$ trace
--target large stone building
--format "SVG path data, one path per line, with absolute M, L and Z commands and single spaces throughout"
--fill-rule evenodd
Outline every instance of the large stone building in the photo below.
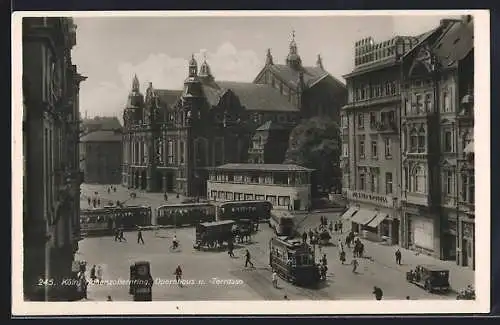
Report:
M 80 138 L 80 142 L 81 170 L 84 171 L 84 182 L 90 184 L 120 184 L 122 177 L 122 132 L 118 129 L 113 130 L 96 130 L 84 135 Z
M 23 245 L 24 265 L 23 278 L 25 299 L 34 301 L 55 300 L 66 300 L 71 287 L 58 285 L 62 279 L 71 277 L 74 254 L 78 247 L 79 233 L 79 189 L 82 177 L 79 168 L 78 140 L 79 136 L 79 83 L 87 78 L 77 72 L 76 66 L 72 65 L 71 50 L 76 43 L 76 27 L 71 18 L 40 17 L 38 18 L 23 18 L 23 90 L 24 104 L 23 127 L 24 177 L 23 198 Z
M 348 90 L 348 104 L 344 106 L 341 116 L 341 124 L 343 143 L 341 166 L 343 173 L 343 192 L 349 201 L 351 209 L 344 217 L 352 217 L 354 230 L 360 232 L 364 230 L 366 235 L 387 239 L 398 245 L 400 236 L 399 230 L 400 217 L 398 211 L 401 190 L 399 126 L 401 100 L 400 91 L 401 79 L 400 58 L 416 44 L 419 38 L 398 36 L 376 44 L 372 38 L 363 39 L 355 43 L 355 69 L 345 76 Z
M 252 83 L 216 81 L 207 62 L 203 62 L 198 72 L 198 64 L 194 58 L 189 61 L 188 74 L 182 91 L 154 89 L 151 83 L 144 96 L 140 91 L 138 78 L 134 77 L 132 88 L 124 114 L 123 157 L 123 176 L 122 183 L 126 186 L 153 191 L 177 192 L 188 196 L 206 196 L 207 167 L 219 166 L 228 163 L 246 162 L 251 158 L 265 163 L 266 153 L 256 158 L 251 143 L 257 129 L 264 129 L 270 120 L 288 133 L 303 118 L 324 114 L 338 121 L 340 107 L 345 103 L 346 92 L 345 86 L 325 71 L 320 58 L 316 67 L 304 67 L 298 52 L 296 42 L 292 39 L 285 65 L 275 64 L 268 49 L 265 65 Z M 282 131 L 276 140 L 266 137 L 266 142 L 280 141 L 283 137 Z M 284 152 L 281 157 L 272 156 L 272 161 L 283 162 Z
M 414 249 L 442 259 L 456 259 L 458 264 L 474 267 L 474 233 L 473 90 L 474 61 L 473 52 L 473 21 L 469 15 L 459 20 L 443 19 L 438 27 L 417 37 L 399 37 L 377 45 L 369 38 L 356 43 L 356 69 L 346 76 L 350 102 L 344 108 L 342 118 L 344 141 L 342 164 L 344 194 L 348 197 L 350 208 L 343 217 L 351 219 L 356 230 L 374 238 L 388 240 L 407 248 Z
M 474 267 L 474 174 L 473 151 L 474 112 L 473 108 L 474 64 L 473 20 L 471 16 L 465 16 L 460 20 L 442 20 L 440 27 L 433 31 L 405 56 L 403 65 L 404 89 L 402 96 L 402 130 L 403 209 L 402 214 L 404 238 L 403 246 L 418 249 L 442 259 L 456 259 L 460 265 Z

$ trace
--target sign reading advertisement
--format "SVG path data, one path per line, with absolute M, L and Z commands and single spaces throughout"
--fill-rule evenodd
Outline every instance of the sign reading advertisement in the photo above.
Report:
M 357 191 L 347 190 L 346 195 L 348 200 L 351 201 L 363 202 L 390 208 L 394 207 L 393 196 L 382 195 Z

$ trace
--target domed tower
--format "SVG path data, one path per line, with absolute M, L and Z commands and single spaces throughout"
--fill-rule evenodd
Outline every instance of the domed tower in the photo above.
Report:
M 199 74 L 199 78 L 204 82 L 210 82 L 214 81 L 214 78 L 211 72 L 210 66 L 208 64 L 205 56 L 204 61 L 200 67 Z
M 184 88 L 181 99 L 182 101 L 182 108 L 184 116 L 183 123 L 190 125 L 192 121 L 200 116 L 201 109 L 204 100 L 204 96 L 201 79 L 198 75 L 198 67 L 197 62 L 195 59 L 193 54 L 189 63 L 189 74 L 184 83 Z M 208 63 L 205 69 L 208 68 Z
M 127 103 L 125 108 L 123 117 L 125 129 L 132 125 L 137 124 L 141 120 L 143 115 L 142 111 L 144 103 L 144 96 L 141 94 L 139 81 L 137 75 L 134 76 L 132 83 L 132 87 L 128 97 Z
M 295 31 L 293 31 L 292 34 L 292 39 L 289 46 L 289 52 L 287 57 L 286 60 L 287 65 L 295 70 L 299 70 L 302 66 L 301 58 L 298 54 L 297 45 L 295 41 Z

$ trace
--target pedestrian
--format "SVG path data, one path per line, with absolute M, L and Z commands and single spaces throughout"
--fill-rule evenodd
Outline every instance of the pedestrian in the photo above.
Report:
M 312 229 L 309 229 L 308 234 L 308 235 L 310 241 L 313 235 L 313 233 Z
M 114 240 L 115 242 L 119 240 L 121 243 L 121 238 L 119 238 L 120 233 L 118 228 L 115 228 L 114 231 Z
M 103 279 L 103 271 L 101 265 L 98 265 L 97 268 L 97 272 L 96 270 L 98 282 L 101 283 Z
M 92 201 L 93 205 L 93 208 L 96 208 L 97 205 L 97 201 L 95 197 Z
M 323 254 L 323 257 L 322 257 L 321 261 L 323 265 L 327 265 L 327 259 L 326 254 Z
M 340 231 L 340 234 L 344 233 L 343 232 L 343 224 L 341 220 L 339 220 L 339 224 L 338 227 Z
M 364 244 L 360 242 L 359 244 L 359 248 L 358 253 L 360 258 L 363 258 L 364 256 Z
M 406 296 L 406 300 L 410 300 L 410 296 Z
M 87 293 L 88 291 L 88 282 L 86 278 L 84 273 L 82 272 L 80 277 L 80 281 L 81 291 L 83 295 L 83 299 L 88 299 Z
M 116 190 L 117 190 L 115 186 L 114 185 L 113 190 L 116 194 Z
M 228 243 L 228 255 L 232 258 L 236 257 L 234 255 L 233 248 L 234 250 L 234 244 L 232 240 L 231 239 Z
M 142 232 L 139 228 L 137 235 L 137 241 L 138 245 L 139 243 L 144 244 L 143 235 L 142 236 Z
M 274 288 L 278 288 L 278 276 L 276 272 L 274 271 L 273 270 L 272 276 L 272 280 L 273 286 Z
M 182 279 L 182 270 L 180 266 L 181 265 L 178 265 L 174 273 L 175 275 L 176 282 L 179 283 Z
M 112 301 L 112 299 L 110 295 L 107 296 L 107 301 Z
M 110 188 L 109 186 L 107 189 L 108 194 L 110 194 L 111 189 Z
M 375 295 L 376 300 L 382 300 L 383 294 L 382 289 L 376 286 L 374 286 L 374 289 L 372 293 Z
M 328 228 L 331 234 L 332 233 L 333 235 L 333 230 L 334 228 L 333 223 L 334 222 L 330 221 Z
M 343 246 L 343 242 L 341 237 L 339 237 L 338 240 L 338 249 L 342 251 L 344 250 Z
M 91 198 L 89 197 L 87 197 L 87 201 L 89 206 L 91 206 Z
M 342 250 L 340 253 L 340 258 L 341 264 L 344 264 L 346 260 L 346 256 L 345 251 Z
M 345 243 L 348 249 L 349 248 L 350 250 L 350 238 L 348 235 L 345 240 Z
M 168 201 L 168 195 L 166 191 L 164 194 L 164 200 L 167 201 Z
M 93 265 L 90 271 L 90 274 L 91 282 L 94 283 L 97 277 L 96 276 L 96 265 Z
M 100 208 L 101 202 L 99 197 L 97 200 L 97 206 L 99 206 Z
M 304 233 L 302 235 L 302 239 L 305 244 L 307 241 L 307 234 L 304 230 Z
M 395 253 L 396 262 L 399 266 L 400 264 L 401 266 L 402 254 L 399 248 L 398 248 Z
M 286 295 L 284 295 L 284 300 L 289 300 L 288 296 Z
M 127 241 L 125 237 L 124 238 L 124 233 L 123 229 L 120 229 L 119 232 L 119 238 L 121 243 L 122 240 L 126 242 Z
M 251 261 L 251 257 L 250 253 L 248 249 L 246 249 L 245 258 L 246 258 L 245 261 L 245 267 L 247 267 L 249 263 L 252 266 L 250 267 L 254 267 L 253 263 Z
M 354 258 L 352 261 L 353 268 L 352 271 L 353 273 L 357 273 L 357 268 L 359 264 L 357 260 L 357 259 Z

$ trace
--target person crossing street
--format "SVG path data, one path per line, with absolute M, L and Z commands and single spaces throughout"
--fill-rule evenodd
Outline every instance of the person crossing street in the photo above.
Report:
M 137 235 L 137 241 L 138 245 L 139 243 L 144 244 L 144 240 L 143 237 L 142 232 L 139 228 Z
M 248 266 L 249 263 L 253 269 L 254 265 L 251 260 L 251 256 L 249 251 L 250 250 L 246 249 L 245 258 L 245 267 L 249 267 Z

